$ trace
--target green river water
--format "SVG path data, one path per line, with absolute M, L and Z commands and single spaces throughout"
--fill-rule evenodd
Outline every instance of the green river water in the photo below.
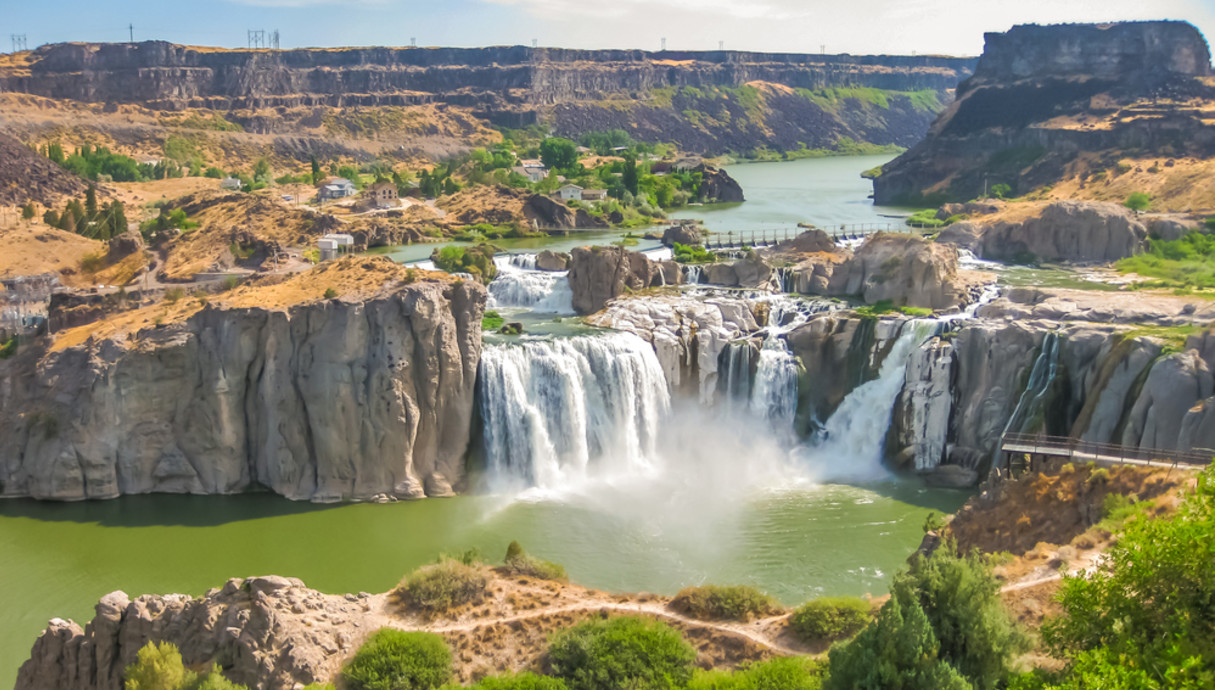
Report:
M 491 559 L 499 560 L 509 540 L 518 539 L 533 553 L 564 564 L 575 582 L 607 590 L 673 593 L 683 586 L 708 582 L 756 584 L 791 605 L 818 595 L 881 593 L 920 539 L 927 511 L 954 512 L 966 498 L 965 493 L 925 489 L 915 482 L 889 480 L 860 485 L 814 484 L 794 467 L 758 481 L 750 450 L 732 456 L 713 459 L 711 473 L 692 463 L 658 480 L 609 481 L 562 495 L 509 497 L 484 495 L 383 505 L 310 505 L 263 494 L 227 497 L 133 496 L 111 501 L 64 504 L 16 500 L 0 501 L 0 687 L 10 686 L 37 635 L 51 617 L 90 620 L 94 603 L 107 592 L 200 594 L 232 577 L 268 574 L 292 575 L 325 592 L 386 591 L 411 569 L 446 553 L 477 547 Z M 855 176 L 888 158 L 865 157 L 737 166 L 729 171 L 741 180 L 749 201 L 739 207 L 695 209 L 713 229 L 729 229 L 736 222 L 873 222 L 882 215 L 867 202 L 868 183 Z M 684 480 L 700 473 L 713 484 Z

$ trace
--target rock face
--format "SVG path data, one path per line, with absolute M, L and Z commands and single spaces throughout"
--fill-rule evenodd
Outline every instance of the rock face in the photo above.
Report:
M 524 210 L 526 215 L 543 226 L 562 228 L 605 228 L 610 225 L 603 218 L 592 216 L 583 209 L 574 209 L 548 196 L 536 194 L 528 198 Z
M 738 182 L 731 177 L 723 170 L 702 164 L 693 171 L 702 174 L 701 188 L 703 198 L 707 201 L 721 203 L 738 203 L 746 201 L 743 192 Z
M 671 247 L 675 244 L 679 244 L 691 246 L 703 244 L 703 238 L 699 226 L 694 223 L 677 223 L 670 226 L 663 231 L 662 242 L 664 246 Z
M 882 174 L 874 179 L 874 199 L 877 204 L 961 201 L 975 198 L 996 184 L 1006 184 L 1018 195 L 1083 173 L 1092 160 L 1113 161 L 1095 167 L 1103 171 L 1133 150 L 1136 157 L 1209 157 L 1215 138 L 1190 99 L 1215 100 L 1215 89 L 1203 81 L 1211 73 L 1209 49 L 1200 32 L 1185 22 L 1131 22 L 1105 25 L 1018 26 L 1006 33 L 987 33 L 985 49 L 973 76 L 958 87 L 956 100 L 933 124 L 924 140 L 882 168 Z
M 86 183 L 80 178 L 27 147 L 21 142 L 5 133 L 0 133 L 0 159 L 5 163 L 0 168 L 0 205 L 22 205 L 33 200 L 47 206 L 59 206 L 63 197 L 79 197 L 86 191 Z
M 1061 201 L 1046 205 L 1038 215 L 1019 222 L 997 222 L 989 224 L 957 223 L 944 229 L 937 241 L 969 249 L 981 258 L 1001 261 L 1022 260 L 1027 257 L 1051 261 L 1064 261 L 1106 263 L 1138 254 L 1146 249 L 1147 229 L 1127 209 L 1112 203 Z
M 124 669 L 136 660 L 138 650 L 149 641 L 169 641 L 178 646 L 186 666 L 202 666 L 222 658 L 227 679 L 254 688 L 285 690 L 316 682 L 325 682 L 336 674 L 344 657 L 352 653 L 362 641 L 351 635 L 372 607 L 383 603 L 367 595 L 325 595 L 309 589 L 298 579 L 269 576 L 233 580 L 197 599 L 178 594 L 141 596 L 133 600 L 120 590 L 107 595 L 97 604 L 95 618 L 84 628 L 63 619 L 53 619 L 34 645 L 30 658 L 21 666 L 16 686 L 17 690 L 54 690 L 68 688 L 95 690 L 122 690 Z
M 702 267 L 701 282 L 708 284 L 729 287 L 756 288 L 769 286 L 773 271 L 772 267 L 760 257 L 758 253 L 751 251 L 742 259 L 732 262 L 725 262 L 706 264 Z
M 543 250 L 537 254 L 535 265 L 538 270 L 548 271 L 552 272 L 565 271 L 569 269 L 570 259 L 570 255 L 563 252 L 554 252 L 550 250 Z
M 966 301 L 966 294 L 958 280 L 957 265 L 958 258 L 956 248 L 926 241 L 914 235 L 880 234 L 869 237 L 852 258 L 837 265 L 831 275 L 828 291 L 831 296 L 861 295 L 866 303 L 871 304 L 888 299 L 896 306 L 942 309 L 960 306 Z
M 569 280 L 572 289 L 574 310 L 581 315 L 593 314 L 603 308 L 607 301 L 622 294 L 627 290 L 637 291 L 661 283 L 657 266 L 642 254 L 619 247 L 596 247 L 576 247 L 571 253 Z
M 474 282 L 426 281 L 384 289 L 366 300 L 326 300 L 277 309 L 207 307 L 178 323 L 145 330 L 128 340 L 101 339 L 49 353 L 34 363 L 20 357 L 0 363 L 0 427 L 0 481 L 4 495 L 67 500 L 109 498 L 138 492 L 235 493 L 261 486 L 293 499 L 324 501 L 367 499 L 382 493 L 406 499 L 448 494 L 463 481 L 481 336 L 480 322 L 486 291 Z

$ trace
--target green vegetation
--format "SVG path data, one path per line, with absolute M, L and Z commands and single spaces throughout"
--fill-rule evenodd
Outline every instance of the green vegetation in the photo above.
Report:
M 1148 210 L 1151 204 L 1151 196 L 1144 192 L 1133 192 L 1128 196 L 1123 205 L 1127 208 L 1139 213 Z
M 488 310 L 484 312 L 482 320 L 482 329 L 485 331 L 495 331 L 502 327 L 505 321 L 503 317 L 495 310 Z
M 418 568 L 401 582 L 395 593 L 405 604 L 428 614 L 441 613 L 463 605 L 478 603 L 484 598 L 488 585 L 488 579 L 477 565 L 446 557 L 434 564 Z
M 717 670 L 697 670 L 687 686 L 687 690 L 817 690 L 821 687 L 825 665 L 808 657 L 778 657 L 771 660 L 747 664 L 732 672 Z
M 883 169 L 883 165 L 878 165 L 861 173 L 861 177 L 867 179 L 877 179 L 882 175 Z
M 450 649 L 439 635 L 421 632 L 409 632 L 383 627 L 371 636 L 359 649 L 341 673 L 345 686 L 351 690 L 430 690 L 446 683 L 452 675 L 452 661 Z
M 561 679 L 539 675 L 529 672 L 514 673 L 487 677 L 471 686 L 470 690 L 566 690 L 567 686 Z M 460 686 L 452 685 L 447 687 L 455 690 Z
M 794 611 L 789 622 L 790 626 L 799 638 L 805 641 L 832 640 L 850 637 L 863 628 L 871 619 L 869 602 L 856 597 L 840 597 L 836 598 L 821 598 L 806 603 Z
M 690 681 L 697 654 L 694 648 L 684 640 L 680 633 L 664 623 L 635 617 L 618 617 L 605 620 L 589 620 L 553 635 L 548 654 L 553 675 L 563 679 L 571 690 L 617 690 L 624 687 L 633 690 L 666 690 L 683 687 Z
M 27 221 L 32 219 L 36 216 L 37 212 L 34 202 L 31 201 L 25 204 L 22 208 L 22 219 Z
M 67 202 L 62 213 L 49 209 L 43 214 L 43 220 L 47 225 L 94 239 L 105 241 L 116 235 L 127 231 L 128 227 L 124 204 L 118 200 L 98 207 L 95 188 L 90 184 L 83 204 L 78 200 L 72 199 Z
M 570 168 L 577 162 L 578 154 L 576 150 L 577 144 L 570 140 L 557 137 L 550 137 L 541 142 L 539 149 L 540 158 L 543 164 L 550 169 L 561 170 Z
M 863 318 L 876 318 L 883 314 L 892 313 L 900 313 L 912 317 L 919 318 L 932 316 L 932 309 L 902 306 L 904 307 L 895 307 L 891 299 L 885 299 L 874 303 L 873 305 L 857 307 L 855 311 L 857 315 Z
M 166 206 L 162 206 L 157 217 L 147 220 L 140 224 L 140 232 L 146 242 L 152 243 L 155 239 L 158 233 L 173 229 L 179 230 L 183 233 L 198 227 L 198 223 L 189 220 L 185 211 L 181 209 L 171 209 Z
M 450 273 L 467 273 L 484 283 L 492 281 L 497 274 L 497 269 L 493 259 L 497 249 L 491 245 L 485 243 L 472 247 L 462 247 L 454 245 L 449 245 L 436 250 L 432 253 L 431 258 L 437 268 Z
M 560 565 L 528 555 L 517 541 L 512 541 L 508 546 L 504 562 L 504 569 L 512 575 L 521 576 L 527 576 L 545 580 L 559 581 L 564 582 L 569 580 L 564 568 Z
M 1160 283 L 1150 283 L 1146 286 L 1158 287 L 1215 288 L 1215 235 L 1192 232 L 1176 240 L 1150 240 L 1150 250 L 1146 253 L 1120 260 L 1116 265 L 1119 271 L 1161 279 Z
M 891 597 L 883 606 L 876 619 L 851 642 L 834 647 L 830 653 L 830 673 L 823 687 L 827 690 L 901 688 L 973 688 L 987 690 L 998 687 L 1008 675 L 1010 661 L 1029 646 L 1026 638 L 1014 625 L 999 599 L 1000 582 L 990 573 L 986 561 L 979 555 L 959 556 L 955 543 L 948 539 L 930 556 L 914 556 L 908 571 L 894 577 Z
M 1011 186 L 1005 183 L 999 183 L 992 186 L 990 191 L 992 196 L 996 197 L 998 199 L 1005 199 L 1011 196 L 1012 192 Z
M 7 359 L 15 355 L 18 349 L 18 339 L 14 336 L 0 343 L 0 359 Z
M 937 218 L 937 209 L 927 208 L 916 212 L 907 218 L 905 222 L 909 226 L 921 228 L 938 228 L 946 226 L 949 222 Z
M 685 588 L 679 592 L 671 602 L 672 608 L 691 617 L 703 620 L 720 619 L 747 621 L 777 612 L 780 608 L 774 599 L 753 587 L 743 585 L 729 586 L 706 585 Z
M 201 675 L 185 668 L 180 652 L 174 644 L 167 642 L 157 643 L 150 641 L 137 652 L 137 660 L 125 669 L 124 690 L 246 690 L 245 686 L 232 683 L 223 677 L 218 667 L 214 666 L 208 671 Z
M 1059 598 L 1064 614 L 1043 624 L 1043 637 L 1054 654 L 1070 662 L 1059 674 L 1039 671 L 1021 677 L 1011 686 L 1023 690 L 1034 688 L 1208 688 L 1215 684 L 1215 597 L 1215 568 L 1211 568 L 1211 554 L 1215 553 L 1215 470 L 1209 468 L 1199 475 L 1194 493 L 1186 499 L 1175 516 L 1129 520 L 1095 573 L 1065 578 Z
M 717 255 L 701 246 L 697 245 L 692 246 L 674 243 L 673 248 L 674 261 L 681 263 L 713 263 L 718 261 Z
M 1140 337 L 1151 337 L 1166 341 L 1164 354 L 1182 351 L 1189 337 L 1201 333 L 1205 328 L 1193 323 L 1176 326 L 1165 326 L 1141 325 L 1125 333 L 1122 337 L 1129 339 Z
M 325 290 L 323 297 L 324 299 L 329 300 L 335 299 L 338 295 L 337 289 L 330 287 Z

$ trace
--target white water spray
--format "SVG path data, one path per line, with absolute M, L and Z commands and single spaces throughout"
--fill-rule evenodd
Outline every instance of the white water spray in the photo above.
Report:
M 489 285 L 490 300 L 488 305 L 490 309 L 516 308 L 561 314 L 573 314 L 572 299 L 572 290 L 569 284 L 567 271 L 552 272 L 535 270 L 535 254 L 517 254 L 495 257 L 495 263 L 498 269 L 498 275 Z

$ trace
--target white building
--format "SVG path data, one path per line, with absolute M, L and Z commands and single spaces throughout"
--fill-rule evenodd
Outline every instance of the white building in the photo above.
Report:
M 319 190 L 318 197 L 321 201 L 351 197 L 357 193 L 357 189 L 352 181 L 342 178 L 337 178 L 327 183 Z
M 348 250 L 348 248 L 353 246 L 354 240 L 353 236 L 343 233 L 332 233 L 324 236 L 318 240 L 318 248 L 320 251 L 320 261 L 328 261 L 336 259 L 340 253 Z
M 228 176 L 221 180 L 220 185 L 220 189 L 239 191 L 242 187 L 241 181 L 237 178 Z
M 577 185 L 572 184 L 568 184 L 558 189 L 558 195 L 563 201 L 580 200 L 582 199 L 583 188 Z

